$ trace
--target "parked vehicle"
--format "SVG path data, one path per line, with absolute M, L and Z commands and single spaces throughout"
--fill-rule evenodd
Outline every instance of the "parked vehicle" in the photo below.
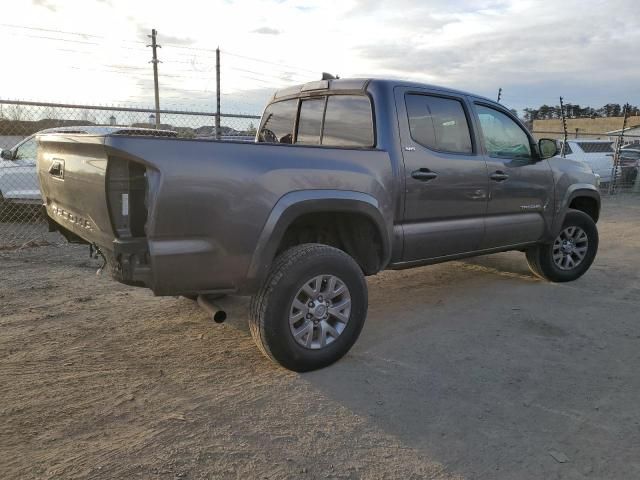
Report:
M 25 138 L 11 149 L 3 150 L 0 154 L 0 201 L 7 202 L 33 204 L 37 205 L 42 203 L 36 171 L 36 153 L 37 143 L 34 135 Z
M 606 140 L 582 139 L 570 139 L 565 146 L 565 157 L 574 160 L 582 161 L 590 166 L 593 172 L 599 176 L 602 183 L 607 183 L 611 181 L 613 172 L 615 148 L 612 141 Z M 562 142 L 560 142 L 559 150 L 562 151 Z M 621 172 L 617 170 L 617 176 Z
M 638 176 L 638 172 L 640 169 L 640 144 L 631 144 L 620 149 L 620 157 L 619 162 L 621 170 L 621 180 L 624 185 L 633 185 Z
M 116 131 L 106 134 L 47 134 L 39 136 L 38 170 L 48 217 L 70 240 L 95 244 L 105 256 L 119 282 L 151 288 L 156 295 L 181 295 L 195 298 L 220 321 L 225 319 L 224 299 L 212 301 L 211 295 L 251 295 L 250 331 L 264 355 L 292 370 L 303 371 L 324 367 L 342 357 L 354 344 L 364 324 L 368 305 L 365 277 L 387 269 L 401 269 L 501 251 L 522 250 L 534 274 L 555 282 L 573 281 L 588 270 L 597 252 L 600 199 L 594 174 L 585 164 L 568 159 L 546 160 L 557 153 L 555 140 L 542 139 L 537 143 L 511 111 L 488 99 L 451 89 L 391 80 L 340 79 L 319 81 L 279 91 L 265 109 L 255 143 L 143 137 Z

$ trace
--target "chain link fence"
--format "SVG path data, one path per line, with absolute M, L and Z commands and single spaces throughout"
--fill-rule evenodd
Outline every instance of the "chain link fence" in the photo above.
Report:
M 38 181 L 36 173 L 36 155 L 37 145 L 34 134 L 47 129 L 74 129 L 81 126 L 109 126 L 115 128 L 156 128 L 156 116 L 160 115 L 159 128 L 172 131 L 178 136 L 184 138 L 253 140 L 260 116 L 256 115 L 220 114 L 220 129 L 216 130 L 216 112 L 147 109 L 0 100 L 0 147 L 3 151 L 0 163 L 0 251 L 63 242 L 63 238 L 56 233 L 49 233 L 47 223 L 43 215 Z M 586 162 L 601 177 L 601 192 L 608 195 L 622 193 L 640 193 L 640 136 L 615 133 L 582 133 L 578 136 L 568 135 L 565 144 L 563 131 L 533 131 L 536 137 L 556 138 L 565 157 Z
M 259 115 L 220 114 L 220 130 L 216 130 L 216 114 L 212 112 L 146 109 L 142 108 L 127 108 L 0 100 L 0 147 L 2 151 L 0 162 L 0 250 L 9 250 L 17 248 L 63 242 L 62 236 L 48 232 L 48 226 L 41 208 L 42 203 L 36 171 L 36 161 L 37 143 L 34 135 L 44 130 L 75 129 L 82 126 L 107 126 L 115 128 L 156 128 L 156 115 L 160 116 L 159 129 L 171 131 L 183 138 L 253 140 L 259 119 Z
M 602 194 L 611 195 L 621 193 L 640 193 L 640 135 L 606 132 L 583 132 L 567 135 L 558 131 L 533 131 L 535 138 L 553 138 L 557 140 L 560 155 L 570 159 L 582 161 L 591 167 L 594 172 L 600 176 L 600 190 Z

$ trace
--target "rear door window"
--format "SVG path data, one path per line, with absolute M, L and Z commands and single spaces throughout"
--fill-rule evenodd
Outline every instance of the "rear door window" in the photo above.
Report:
M 294 123 L 297 112 L 297 99 L 293 99 L 270 104 L 265 110 L 258 137 L 258 142 L 273 143 L 279 143 L 292 144 L 293 136 Z
M 347 95 L 334 95 L 328 97 L 321 145 L 349 147 L 370 147 L 374 146 L 373 122 L 371 104 L 369 98 L 365 96 Z
M 303 144 L 320 145 L 322 122 L 325 104 L 325 97 L 301 100 L 301 102 L 296 143 Z
M 417 142 L 426 147 L 437 151 L 464 154 L 471 154 L 473 150 L 469 128 L 466 116 L 461 102 L 458 100 L 421 94 L 408 94 L 405 99 L 408 114 L 411 137 Z

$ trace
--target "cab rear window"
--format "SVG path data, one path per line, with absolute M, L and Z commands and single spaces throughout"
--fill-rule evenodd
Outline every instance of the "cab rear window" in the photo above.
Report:
M 321 144 L 331 146 L 356 147 L 372 147 L 374 143 L 372 113 L 369 98 L 364 96 L 346 95 L 337 95 L 328 97 Z
M 267 106 L 263 115 L 263 118 L 258 137 L 258 142 L 291 144 L 293 140 L 293 132 L 295 119 L 297 112 L 298 99 L 294 99 L 273 103 Z
M 301 144 L 320 144 L 320 141 L 325 104 L 325 97 L 315 98 L 303 99 L 300 104 L 300 110 L 298 124 L 298 129 L 296 139 L 296 143 Z
M 258 142 L 273 143 L 293 143 L 305 145 L 322 145 L 336 147 L 359 148 L 369 148 L 374 146 L 373 117 L 371 103 L 368 97 L 363 95 L 332 95 L 326 96 L 286 100 L 270 104 L 265 110 L 258 137 Z M 297 115 L 297 130 L 294 137 L 293 132 Z

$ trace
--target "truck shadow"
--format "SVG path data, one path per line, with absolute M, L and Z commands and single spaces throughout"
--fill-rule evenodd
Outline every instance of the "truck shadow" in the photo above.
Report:
M 619 417 L 601 411 L 628 411 L 640 381 L 631 368 L 621 371 L 620 365 L 634 365 L 636 350 L 625 349 L 612 356 L 603 345 L 616 340 L 602 332 L 600 319 L 608 314 L 607 309 L 597 298 L 585 298 L 584 290 L 599 290 L 599 276 L 591 275 L 577 282 L 583 288 L 569 287 L 543 282 L 530 274 L 522 253 L 512 252 L 403 271 L 388 271 L 368 279 L 370 297 L 368 318 L 359 340 L 342 360 L 322 370 L 300 375 L 299 379 L 363 419 L 366 423 L 397 438 L 402 444 L 428 459 L 436 459 L 449 470 L 469 478 L 546 478 L 590 472 L 606 477 L 627 477 L 634 459 L 632 431 L 625 429 L 624 415 Z M 226 325 L 248 333 L 245 301 L 240 303 Z M 608 320 L 608 331 L 621 331 L 625 319 L 634 318 L 631 304 L 622 307 L 619 317 Z M 572 460 L 562 465 L 548 452 L 561 451 Z M 615 468 L 601 460 L 614 456 L 622 459 Z M 611 381 L 593 381 L 607 374 Z
M 549 478 L 611 467 L 593 458 L 609 458 L 611 454 L 633 459 L 633 449 L 621 446 L 618 436 L 624 429 L 624 421 L 599 413 L 598 405 L 605 402 L 613 408 L 628 409 L 640 381 L 627 371 L 613 387 L 593 378 L 606 371 L 621 371 L 616 365 L 633 363 L 633 351 L 625 351 L 615 359 L 601 347 L 600 324 L 593 312 L 606 316 L 606 307 L 594 300 L 589 301 L 578 288 L 567 288 L 537 280 L 529 272 L 522 255 L 503 254 L 401 272 L 384 272 L 382 280 L 370 281 L 370 311 L 363 333 L 349 355 L 329 368 L 303 375 L 303 379 L 359 416 L 401 440 L 403 444 L 443 463 L 449 470 L 469 478 Z M 549 454 L 551 450 L 561 451 L 571 458 L 572 465 L 561 465 Z M 630 381 L 635 385 L 630 391 L 624 383 Z M 633 434 L 627 432 L 626 439 L 631 443 Z M 621 477 L 627 467 L 621 464 Z
M 525 280 L 529 280 L 537 278 L 529 269 L 523 252 L 509 252 L 507 253 L 497 254 L 474 257 L 460 261 L 464 266 L 473 266 L 482 267 L 489 272 L 505 276 L 519 277 Z
M 431 266 L 404 271 L 384 272 L 376 276 L 367 278 L 369 285 L 385 286 L 394 289 L 399 286 L 402 290 L 411 289 L 420 289 L 435 283 L 441 284 L 452 273 L 459 272 L 473 272 L 489 274 L 529 281 L 538 281 L 537 277 L 530 273 L 522 254 L 516 253 L 492 255 L 467 259 L 449 264 L 456 267 L 447 269 L 441 265 Z M 227 326 L 249 334 L 248 319 L 250 299 L 245 297 L 233 297 L 228 301 L 217 302 L 228 308 L 228 319 L 224 322 Z M 463 281 L 472 281 L 473 277 L 465 275 Z M 395 282 L 401 278 L 401 285 Z M 460 278 L 455 282 L 460 286 Z M 443 275 L 442 271 L 450 272 Z M 370 308 L 374 306 L 370 302 Z

